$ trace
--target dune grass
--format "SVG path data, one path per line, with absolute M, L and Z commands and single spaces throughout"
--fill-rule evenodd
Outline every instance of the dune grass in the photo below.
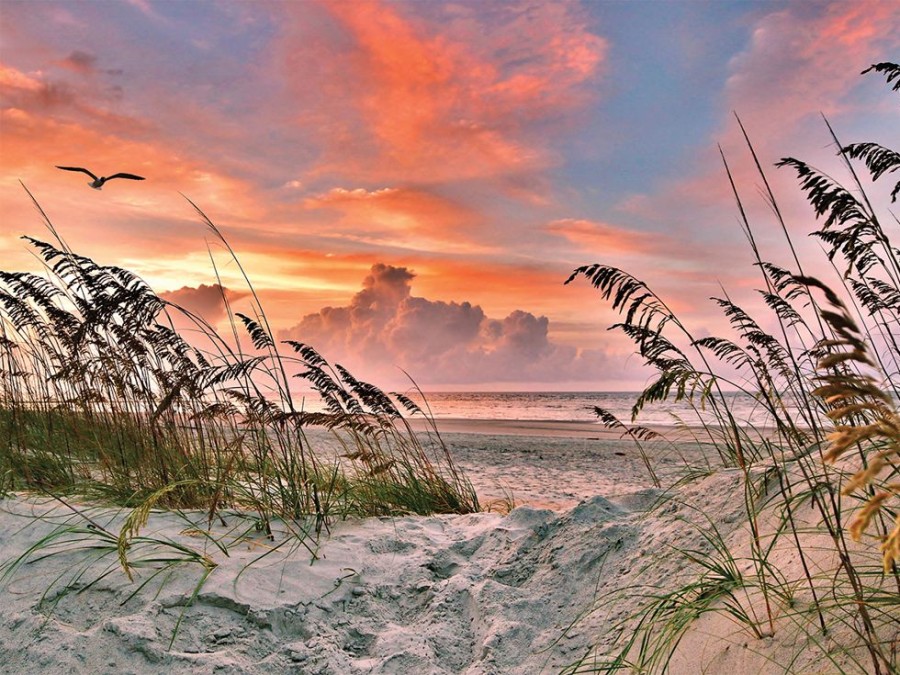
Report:
M 26 237 L 44 263 L 46 274 L 0 271 L 0 487 L 130 507 L 153 503 L 156 507 L 206 509 L 210 522 L 224 508 L 255 513 L 268 532 L 271 519 L 314 521 L 317 533 L 335 517 L 395 514 L 466 513 L 480 510 L 474 490 L 453 462 L 438 433 L 416 435 L 406 417 L 426 414 L 402 393 L 390 395 L 322 358 L 312 346 L 296 342 L 276 343 L 262 307 L 250 282 L 251 312 L 235 313 L 222 293 L 230 320 L 230 335 L 221 335 L 200 317 L 158 297 L 141 279 L 123 268 L 101 265 L 71 250 L 43 212 L 49 241 Z M 323 412 L 307 413 L 292 388 L 312 388 L 321 399 Z M 239 260 L 216 226 L 197 208 L 214 239 L 243 273 Z M 309 431 L 323 443 L 313 448 Z
M 317 559 L 319 537 L 334 519 L 356 516 L 479 512 L 480 506 L 472 485 L 454 463 L 430 415 L 403 393 L 388 394 L 322 358 L 312 346 L 296 342 L 276 343 L 261 304 L 245 273 L 253 316 L 233 312 L 223 291 L 231 334 L 221 335 L 201 317 L 160 298 L 141 279 L 123 268 L 101 265 L 72 251 L 35 201 L 50 235 L 49 242 L 27 237 L 45 264 L 45 274 L 0 271 L 0 496 L 18 494 L 53 501 L 69 517 L 16 559 L 0 561 L 0 582 L 9 582 L 29 564 L 53 556 L 81 552 L 81 563 L 50 583 L 37 607 L 49 615 L 62 597 L 87 590 L 118 570 L 135 584 L 135 593 L 167 583 L 174 567 L 189 566 L 198 571 L 189 606 L 228 550 L 248 537 L 267 537 L 269 552 L 287 545 Z M 153 509 L 182 514 L 204 546 L 142 533 Z M 291 390 L 294 383 L 319 395 L 322 412 L 308 413 Z M 197 208 L 198 215 L 243 274 L 241 263 L 218 228 Z M 430 432 L 415 434 L 407 418 L 423 416 Z M 226 530 L 227 536 L 214 536 L 214 522 Z
M 601 599 L 600 606 L 638 595 L 641 608 L 608 630 L 619 637 L 612 647 L 598 647 L 571 665 L 570 672 L 666 672 L 688 630 L 705 614 L 728 615 L 754 644 L 796 632 L 792 656 L 768 657 L 767 672 L 806 672 L 814 666 L 828 672 L 900 673 L 900 419 L 895 408 L 900 391 L 900 253 L 887 234 L 898 222 L 889 211 L 884 222 L 871 204 L 853 161 L 861 162 L 877 189 L 880 179 L 900 169 L 900 154 L 871 142 L 842 145 L 825 120 L 852 186 L 846 187 L 798 159 L 784 158 L 777 166 L 796 172 L 805 196 L 823 225 L 815 232 L 834 268 L 837 291 L 806 275 L 765 172 L 745 130 L 737 118 L 761 185 L 795 266 L 791 271 L 764 259 L 724 154 L 722 158 L 760 278 L 764 315 L 757 317 L 725 296 L 714 299 L 735 331 L 730 337 L 698 337 L 641 279 L 613 266 L 597 264 L 577 268 L 566 283 L 584 277 L 624 318 L 613 327 L 628 336 L 656 375 L 635 401 L 633 415 L 657 401 L 678 400 L 692 406 L 708 441 L 716 447 L 722 468 L 739 471 L 743 478 L 744 526 L 734 535 L 721 534 L 707 513 L 695 519 L 699 537 L 710 545 L 702 551 L 676 551 L 685 563 L 684 585 L 674 589 L 628 588 Z M 766 430 L 752 429 L 733 414 L 726 391 L 749 394 L 766 414 Z M 647 430 L 624 424 L 602 409 L 596 410 L 600 420 L 640 441 Z M 885 63 L 868 68 L 892 81 L 900 77 L 900 65 Z M 899 182 L 889 191 L 892 203 L 900 194 Z M 706 423 L 700 410 L 714 415 L 715 424 Z M 652 481 L 659 482 L 644 452 Z

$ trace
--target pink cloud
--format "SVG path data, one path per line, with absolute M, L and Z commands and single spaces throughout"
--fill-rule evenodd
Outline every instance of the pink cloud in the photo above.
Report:
M 303 204 L 306 209 L 327 210 L 340 214 L 337 222 L 331 221 L 328 227 L 330 232 L 344 231 L 394 245 L 432 248 L 450 245 L 458 246 L 465 240 L 472 240 L 478 234 L 475 227 L 484 217 L 462 204 L 424 190 L 402 187 L 398 188 L 383 188 L 374 190 L 334 188 L 324 193 L 306 198 Z
M 671 252 L 674 242 L 664 235 L 646 233 L 628 229 L 602 222 L 585 219 L 566 218 L 553 221 L 546 225 L 547 231 L 561 236 L 589 250 L 602 252 L 604 256 L 617 255 L 628 255 L 661 253 L 665 251 Z
M 119 134 L 132 138 L 146 135 L 153 126 L 133 116 L 120 114 L 112 110 L 113 105 L 121 96 L 121 89 L 117 87 L 108 87 L 90 78 L 82 78 L 77 86 L 68 81 L 54 77 L 43 71 L 25 73 L 5 64 L 0 64 L 0 106 L 4 110 L 13 109 L 40 116 L 52 116 L 53 121 L 73 123 L 102 129 L 104 133 Z M 84 74 L 91 72 L 93 67 L 90 55 L 76 51 L 60 63 L 66 68 Z
M 804 118 L 822 112 L 830 116 L 853 107 L 854 103 L 847 95 L 859 82 L 859 72 L 896 44 L 900 30 L 900 12 L 892 2 L 836 2 L 826 4 L 790 4 L 782 10 L 767 14 L 756 23 L 748 48 L 733 59 L 725 93 L 728 108 L 736 110 L 753 124 L 758 133 L 783 139 Z
M 816 261 L 822 257 L 816 245 L 805 236 L 816 227 L 809 207 L 798 189 L 795 173 L 772 166 L 779 158 L 793 154 L 828 172 L 838 170 L 833 143 L 819 113 L 827 114 L 840 136 L 842 116 L 861 113 L 869 104 L 853 94 L 865 79 L 859 73 L 870 64 L 891 57 L 900 33 L 900 14 L 894 2 L 833 2 L 829 3 L 792 3 L 761 15 L 752 28 L 749 45 L 731 60 L 722 98 L 720 121 L 705 147 L 693 154 L 695 170 L 673 177 L 654 193 L 628 195 L 619 202 L 619 211 L 667 226 L 678 241 L 691 242 L 699 259 L 729 258 L 737 264 L 715 270 L 726 286 L 742 282 L 742 272 L 751 261 L 738 221 L 738 209 L 715 143 L 721 144 L 764 257 L 775 257 L 780 264 L 793 264 L 792 260 L 777 258 L 787 254 L 783 235 L 765 198 L 760 199 L 761 181 L 733 113 L 737 112 L 744 124 L 785 217 L 796 247 Z
M 44 86 L 40 80 L 36 77 L 23 72 L 0 62 L 0 91 L 4 96 L 13 94 L 17 92 L 36 92 L 41 90 Z
M 605 354 L 599 350 L 583 351 L 554 342 L 549 336 L 549 319 L 516 309 L 503 319 L 488 318 L 481 307 L 467 302 L 436 301 L 412 295 L 413 274 L 408 268 L 376 264 L 363 282 L 363 287 L 346 306 L 324 308 L 316 313 L 307 315 L 293 327 L 281 332 L 279 338 L 298 340 L 312 345 L 326 357 L 347 366 L 362 378 L 399 382 L 397 367 L 407 370 L 421 385 L 513 382 L 590 381 L 602 378 L 607 362 Z
M 316 37 L 311 35 L 308 5 L 294 11 L 290 5 L 282 39 L 284 59 L 291 71 L 299 68 L 318 80 L 314 88 L 324 93 L 323 100 L 308 101 L 309 77 L 298 80 L 293 90 L 307 112 L 300 119 L 322 130 L 325 147 L 318 172 L 339 172 L 361 179 L 433 181 L 507 177 L 539 170 L 557 161 L 540 135 L 532 134 L 535 124 L 549 127 L 590 98 L 584 85 L 601 70 L 606 44 L 589 30 L 576 5 L 503 5 L 483 14 L 463 6 L 420 5 L 416 17 L 406 15 L 399 5 L 368 0 L 354 3 L 325 2 Z M 310 59 L 322 60 L 323 49 L 332 63 L 307 69 Z M 541 27 L 552 24 L 559 30 L 547 32 Z
M 196 287 L 185 286 L 173 291 L 165 292 L 158 294 L 161 298 L 203 318 L 213 326 L 226 317 L 226 307 L 225 302 L 232 303 L 247 296 L 247 292 L 237 292 L 215 284 L 211 285 L 201 284 Z

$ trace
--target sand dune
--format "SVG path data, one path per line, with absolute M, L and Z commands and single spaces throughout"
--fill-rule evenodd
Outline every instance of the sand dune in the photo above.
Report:
M 690 521 L 694 506 L 713 516 L 722 534 L 741 545 L 741 481 L 737 471 L 720 471 L 667 494 L 651 486 L 630 444 L 608 440 L 449 433 L 445 438 L 486 499 L 510 489 L 524 504 L 511 512 L 456 516 L 377 518 L 336 523 L 312 553 L 276 530 L 274 543 L 256 533 L 230 546 L 227 556 L 191 530 L 190 523 L 171 513 L 154 514 L 142 534 L 168 538 L 206 553 L 218 564 L 192 603 L 191 596 L 203 569 L 198 565 L 183 565 L 134 594 L 137 585 L 150 577 L 150 570 L 139 570 L 134 584 L 127 580 L 113 555 L 83 571 L 72 592 L 58 597 L 53 592 L 81 572 L 89 556 L 85 550 L 72 551 L 24 565 L 10 577 L 0 613 L 0 671 L 7 673 L 301 673 L 490 674 L 558 672 L 599 645 L 601 650 L 614 639 L 613 625 L 639 608 L 642 593 L 672 587 L 690 574 L 676 548 L 710 549 Z M 722 615 L 716 615 L 684 638 L 689 651 L 677 653 L 670 672 L 735 672 L 765 672 L 787 647 L 780 642 L 755 639 Z M 85 521 L 53 500 L 14 498 L 3 501 L 0 531 L 4 559 L 14 558 L 61 525 Z M 123 516 L 93 508 L 88 515 L 105 528 L 117 532 Z M 244 527 L 237 516 L 229 515 L 212 532 L 227 541 L 228 527 Z M 661 472 L 673 474 L 680 459 L 659 456 Z M 702 446 L 684 448 L 699 463 L 702 459 Z M 188 514 L 202 528 L 203 514 Z

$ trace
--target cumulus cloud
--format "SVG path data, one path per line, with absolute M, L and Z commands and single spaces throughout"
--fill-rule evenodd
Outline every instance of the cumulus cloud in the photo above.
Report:
M 196 287 L 185 286 L 173 291 L 160 293 L 161 298 L 185 309 L 194 314 L 198 315 L 213 325 L 225 318 L 226 314 L 225 299 L 230 303 L 247 296 L 247 293 L 233 291 L 216 284 L 209 285 L 201 284 Z
M 376 264 L 348 305 L 340 307 L 325 307 L 318 312 L 304 316 L 299 323 L 281 333 L 279 338 L 296 340 L 312 345 L 330 360 L 342 363 L 359 376 L 378 380 L 397 379 L 397 367 L 406 370 L 422 385 L 515 382 L 589 381 L 600 379 L 607 357 L 600 351 L 580 350 L 556 343 L 550 338 L 548 318 L 517 309 L 502 319 L 488 318 L 480 306 L 465 302 L 443 302 L 412 295 L 414 273 L 404 267 Z

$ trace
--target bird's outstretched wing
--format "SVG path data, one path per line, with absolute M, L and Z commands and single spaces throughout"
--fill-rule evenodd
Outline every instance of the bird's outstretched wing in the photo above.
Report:
M 56 166 L 56 168 L 64 170 L 71 171 L 82 172 L 90 176 L 93 180 L 98 180 L 98 177 L 93 173 L 85 168 L 77 167 Z
M 128 173 L 117 173 L 110 176 L 106 179 L 107 181 L 116 178 L 122 178 L 134 180 L 145 180 L 144 177 Z

